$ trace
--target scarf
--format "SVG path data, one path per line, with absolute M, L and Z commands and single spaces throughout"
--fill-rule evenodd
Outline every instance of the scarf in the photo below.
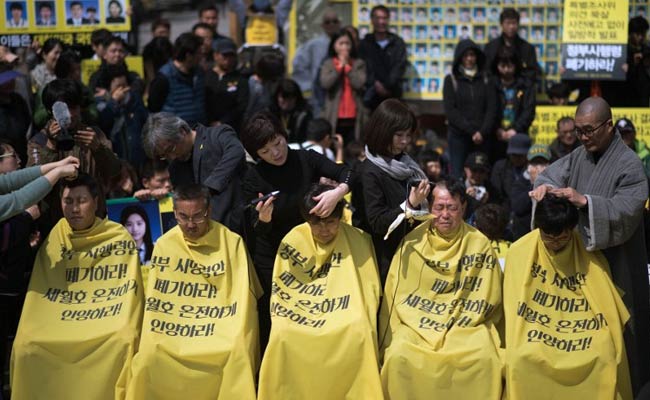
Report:
M 401 181 L 410 178 L 421 180 L 419 179 L 427 179 L 427 177 L 414 160 L 407 154 L 403 154 L 400 160 L 392 158 L 388 161 L 383 157 L 374 155 L 369 151 L 367 146 L 365 146 L 365 153 L 367 158 L 374 164 L 393 178 Z

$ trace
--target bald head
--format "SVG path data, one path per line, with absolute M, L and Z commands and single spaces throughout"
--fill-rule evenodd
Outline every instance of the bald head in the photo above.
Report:
M 608 103 L 601 97 L 589 97 L 580 103 L 576 111 L 576 117 L 581 116 L 583 117 L 588 115 L 592 115 L 596 120 L 600 121 L 604 121 L 612 118 L 611 109 Z

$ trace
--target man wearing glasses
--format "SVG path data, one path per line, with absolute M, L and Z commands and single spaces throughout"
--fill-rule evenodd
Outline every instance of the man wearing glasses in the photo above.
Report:
M 464 185 L 459 181 L 439 181 L 432 191 L 431 213 L 434 218 L 421 224 L 405 236 L 402 244 L 393 257 L 386 283 L 380 314 L 379 346 L 383 359 L 381 374 L 382 385 L 387 398 L 413 399 L 450 398 L 456 399 L 475 398 L 496 400 L 502 398 L 501 363 L 498 350 L 500 342 L 497 326 L 502 316 L 501 271 L 498 258 L 487 237 L 463 221 L 468 199 Z
M 169 161 L 169 171 L 172 184 L 175 187 L 183 183 L 194 183 L 201 184 L 209 189 L 211 197 L 211 218 L 228 226 L 231 230 L 240 231 L 239 221 L 234 218 L 233 208 L 242 202 L 240 178 L 245 166 L 245 152 L 232 127 L 224 124 L 212 127 L 206 127 L 199 124 L 193 130 L 185 120 L 170 113 L 162 112 L 150 115 L 143 129 L 143 147 L 148 157 L 154 159 L 163 159 Z
M 210 218 L 210 190 L 195 184 L 186 184 L 176 188 L 173 196 L 174 212 L 178 225 L 159 238 L 154 248 L 145 295 L 146 302 L 140 346 L 132 367 L 132 377 L 127 388 L 126 399 L 161 398 L 188 398 L 254 399 L 256 375 L 260 360 L 257 308 L 256 302 L 262 290 L 242 238 Z
M 607 102 L 599 97 L 591 97 L 581 103 L 576 112 L 574 133 L 583 145 L 557 161 L 540 174 L 530 195 L 534 200 L 540 201 L 547 192 L 566 199 L 579 209 L 578 230 L 588 251 L 601 250 L 609 262 L 614 283 L 623 291 L 623 299 L 631 314 L 631 318 L 624 334 L 633 388 L 636 395 L 650 375 L 650 314 L 646 251 L 642 218 L 644 205 L 648 197 L 648 184 L 641 161 L 631 149 L 624 143 L 618 130 L 612 123 L 611 109 Z

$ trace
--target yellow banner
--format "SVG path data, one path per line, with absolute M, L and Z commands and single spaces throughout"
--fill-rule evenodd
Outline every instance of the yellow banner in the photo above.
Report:
M 95 72 L 100 68 L 101 64 L 101 60 L 85 59 L 81 61 L 81 68 L 82 82 L 86 85 L 88 85 L 91 75 Z M 144 77 L 144 73 L 143 60 L 142 56 L 127 56 L 125 59 L 126 64 L 129 71 L 136 72 L 141 78 Z
M 557 121 L 564 116 L 575 117 L 576 106 L 537 106 L 535 119 L 532 124 L 529 132 L 530 136 L 534 143 L 538 143 L 548 145 L 557 137 Z M 640 140 L 644 140 L 646 144 L 650 145 L 650 108 L 612 108 L 612 123 L 615 123 L 617 119 L 625 117 L 632 121 L 636 129 L 636 139 Z
M 527 399 L 575 398 L 632 399 L 632 394 L 622 329 L 630 316 L 617 290 L 612 282 L 607 261 L 600 252 L 587 252 L 576 230 L 565 248 L 554 254 L 549 253 L 541 239 L 538 229 L 521 238 L 510 247 L 506 261 L 504 284 L 504 309 L 506 321 L 506 385 L 509 399 Z
M 562 42 L 567 43 L 610 44 L 626 44 L 628 39 L 628 0 L 564 0 L 564 11 L 562 31 Z
M 246 44 L 250 46 L 270 46 L 277 43 L 277 29 L 276 20 L 274 15 L 265 16 L 253 15 L 248 16 L 248 23 L 245 30 Z
M 380 313 L 380 346 L 384 353 L 384 361 L 381 373 L 385 396 L 394 399 L 426 399 L 439 398 L 462 399 L 501 399 L 502 362 L 499 353 L 500 340 L 496 325 L 502 318 L 501 297 L 501 272 L 498 259 L 489 240 L 474 228 L 463 223 L 456 235 L 448 241 L 430 230 L 430 223 L 424 222 L 406 236 L 401 247 L 393 258 L 385 286 L 385 294 Z
M 66 220 L 62 219 L 54 228 L 38 252 L 13 349 L 11 364 L 11 379 L 12 399 L 81 399 L 108 400 L 123 399 L 130 374 L 131 361 L 138 344 L 143 304 L 138 252 L 130 235 L 122 226 L 111 221 L 97 219 L 93 227 L 84 231 L 72 231 Z
M 261 294 L 261 288 L 242 239 L 217 222 L 211 221 L 209 231 L 196 242 L 186 241 L 178 225 L 163 235 L 155 245 L 145 294 L 146 300 L 142 337 L 139 350 L 133 361 L 132 379 L 126 395 L 128 399 L 166 398 L 171 399 L 255 399 L 255 378 L 259 364 L 259 348 L 258 321 L 256 301 Z
M 340 221 L 337 237 L 328 245 L 316 245 L 307 222 L 295 228 L 282 240 L 274 265 L 271 304 L 272 327 L 260 374 L 259 399 L 300 399 L 321 400 L 338 399 L 382 399 L 377 348 L 376 316 L 381 295 L 380 282 L 371 237 L 359 230 Z

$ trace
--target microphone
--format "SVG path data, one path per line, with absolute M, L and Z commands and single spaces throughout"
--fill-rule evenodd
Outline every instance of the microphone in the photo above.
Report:
M 52 107 L 52 112 L 55 120 L 59 125 L 62 131 L 56 136 L 57 150 L 62 151 L 70 151 L 74 146 L 74 138 L 69 134 L 68 129 L 71 123 L 71 117 L 69 109 L 66 103 L 57 100 Z

